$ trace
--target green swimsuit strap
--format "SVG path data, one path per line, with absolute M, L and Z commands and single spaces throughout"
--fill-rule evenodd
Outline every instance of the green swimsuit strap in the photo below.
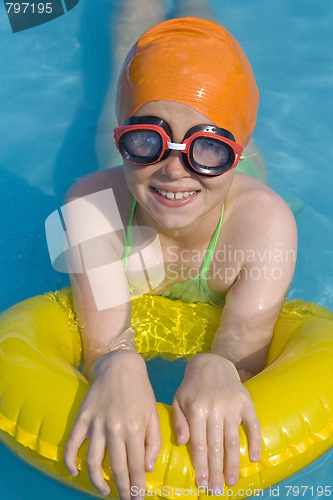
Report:
M 217 226 L 212 237 L 208 247 L 199 273 L 203 283 L 206 283 L 206 279 L 212 258 L 214 254 L 215 249 L 218 239 L 223 219 L 225 204 L 223 203 L 221 215 Z M 130 253 L 133 241 L 133 226 L 134 214 L 137 203 L 137 200 L 133 197 L 132 199 L 130 216 L 126 233 L 125 242 L 124 252 L 122 260 L 123 266 L 126 272 L 128 261 L 128 257 Z
M 132 246 L 133 242 L 133 228 L 134 214 L 137 203 L 137 200 L 133 197 L 132 199 L 130 216 L 126 233 L 125 241 L 124 252 L 122 259 L 123 266 L 125 271 L 127 270 L 128 261 L 128 257 L 131 251 Z
M 210 265 L 212 260 L 219 235 L 223 219 L 225 207 L 225 202 L 223 205 L 221 215 L 217 226 L 211 239 L 204 258 L 200 271 L 199 276 L 201 284 L 202 284 L 206 290 L 207 281 L 207 277 Z

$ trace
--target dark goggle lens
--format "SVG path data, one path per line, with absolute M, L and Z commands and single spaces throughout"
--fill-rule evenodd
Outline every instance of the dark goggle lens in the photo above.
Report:
M 192 144 L 191 153 L 192 158 L 196 164 L 209 168 L 224 169 L 232 165 L 234 160 L 234 153 L 231 147 L 220 140 L 211 138 L 203 138 L 205 137 L 195 139 Z
M 162 152 L 162 138 L 156 131 L 146 130 L 135 130 L 125 134 L 121 141 L 121 152 L 125 155 L 128 160 L 138 163 L 153 162 L 159 158 Z

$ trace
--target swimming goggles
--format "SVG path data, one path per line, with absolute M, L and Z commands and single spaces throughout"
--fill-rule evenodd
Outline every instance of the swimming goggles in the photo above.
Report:
M 233 135 L 228 131 L 213 125 L 198 125 L 188 130 L 183 139 L 182 143 L 173 143 L 171 130 L 168 124 L 161 118 L 150 116 L 144 117 L 130 117 L 123 126 L 115 128 L 114 133 L 116 145 L 123 158 L 132 163 L 140 165 L 152 165 L 168 157 L 172 149 L 181 151 L 184 164 L 191 171 L 199 175 L 212 176 L 220 175 L 237 166 L 243 149 L 241 145 L 236 143 Z

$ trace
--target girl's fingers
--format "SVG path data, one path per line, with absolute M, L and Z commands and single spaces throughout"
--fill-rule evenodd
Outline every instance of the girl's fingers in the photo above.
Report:
M 64 456 L 64 462 L 69 471 L 72 476 L 77 476 L 79 472 L 76 463 L 76 459 L 79 449 L 83 442 L 87 438 L 88 426 L 82 422 L 79 417 L 76 421 L 69 437 L 66 444 Z
M 242 420 L 247 430 L 249 447 L 249 453 L 251 461 L 256 462 L 260 460 L 262 439 L 261 428 L 260 423 L 256 414 L 254 407 L 252 408 L 247 408 L 242 416 Z
M 106 480 L 104 479 L 102 469 L 102 464 L 105 452 L 105 440 L 102 433 L 95 431 L 90 434 L 89 438 L 89 442 L 86 461 L 89 475 L 91 482 L 102 495 L 106 495 L 110 493 L 110 488 Z
M 157 410 L 156 406 L 152 414 L 146 430 L 145 447 L 145 470 L 148 472 L 152 472 L 157 458 L 161 450 L 162 445 L 159 416 Z
M 197 486 L 208 487 L 208 468 L 207 445 L 206 420 L 206 413 L 202 413 L 199 411 L 188 417 L 188 423 L 190 431 L 190 440 L 192 461 L 195 473 Z
M 186 445 L 190 437 L 190 432 L 188 423 L 186 417 L 177 400 L 178 399 L 174 399 L 172 407 L 173 409 L 173 426 L 177 437 L 177 441 L 178 445 Z
M 129 438 L 126 443 L 127 449 L 127 456 L 128 466 L 130 481 L 131 488 L 135 487 L 135 491 L 138 491 L 137 498 L 144 498 L 146 489 L 145 464 L 145 457 L 144 434 L 139 432 L 135 435 L 132 434 Z
M 238 482 L 240 461 L 240 450 L 239 427 L 239 420 L 234 415 L 225 418 L 224 427 L 224 437 L 225 459 L 224 471 L 225 475 L 225 480 L 226 484 L 230 486 L 234 486 Z
M 127 460 L 126 446 L 124 441 L 121 437 L 113 438 L 109 436 L 107 439 L 107 444 L 109 452 L 112 475 L 117 486 L 118 492 L 120 496 L 121 500 L 130 500 L 131 496 L 130 487 L 129 473 L 128 469 Z
M 223 457 L 224 453 L 223 446 L 223 419 L 221 415 L 214 412 L 212 412 L 207 421 L 207 440 L 208 446 L 209 484 L 209 488 L 216 492 L 223 490 Z

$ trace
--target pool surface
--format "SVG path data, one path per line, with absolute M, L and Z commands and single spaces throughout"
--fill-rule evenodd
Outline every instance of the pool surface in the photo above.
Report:
M 119 5 L 129 4 L 106 0 L 90 1 L 80 0 L 77 6 L 64 15 L 46 24 L 12 34 L 4 3 L 0 2 L 0 204 L 1 208 L 0 235 L 1 250 L 0 261 L 2 284 L 0 292 L 0 311 L 28 297 L 67 285 L 68 277 L 53 270 L 50 264 L 45 240 L 44 223 L 47 216 L 62 205 L 65 192 L 75 179 L 104 166 L 108 157 L 117 158 L 101 115 L 108 116 L 109 84 L 114 80 L 118 57 L 114 52 L 114 36 L 124 18 Z M 333 310 L 333 143 L 332 139 L 333 127 L 333 4 L 331 0 L 312 1 L 308 0 L 250 0 L 211 0 L 208 11 L 239 40 L 252 64 L 261 96 L 257 125 L 254 138 L 265 159 L 270 185 L 294 208 L 299 232 L 299 253 L 297 267 L 289 296 L 316 302 Z M 4 448 L 0 447 L 0 498 L 6 500 L 75 500 L 89 497 L 63 486 L 33 470 Z M 280 485 L 278 489 L 265 492 L 264 499 L 272 496 L 314 498 L 333 495 L 333 450 L 324 457 Z M 171 371 L 166 362 L 154 361 L 148 365 L 158 400 L 169 404 L 182 376 L 185 364 L 179 361 Z M 147 0 L 135 0 L 135 11 L 132 18 L 142 24 Z M 166 0 L 165 7 L 168 16 L 177 15 L 172 0 Z M 198 12 L 206 2 L 192 0 L 193 13 Z M 332 493 L 320 495 L 321 487 Z

